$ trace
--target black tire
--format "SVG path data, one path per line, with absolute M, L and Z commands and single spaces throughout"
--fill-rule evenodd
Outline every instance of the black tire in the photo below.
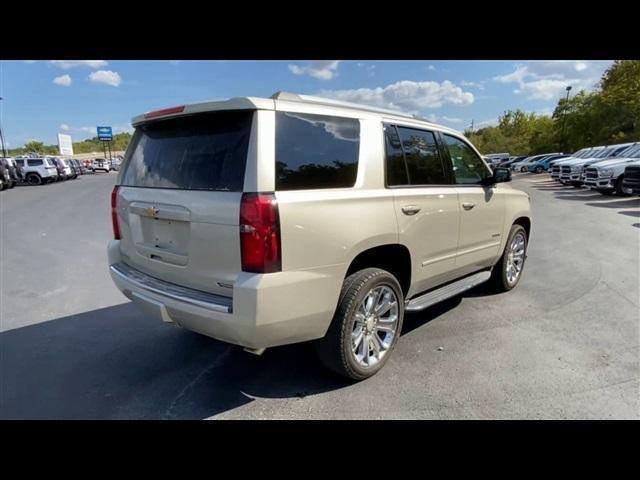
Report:
M 528 239 L 526 231 L 521 225 L 515 224 L 511 227 L 505 246 L 505 248 L 499 261 L 494 267 L 490 278 L 486 285 L 491 293 L 499 293 L 508 291 L 516 287 L 522 276 L 522 270 L 526 261 L 526 255 L 528 244 Z M 509 255 L 509 247 L 513 239 L 519 232 L 523 234 L 525 243 L 524 248 L 524 258 L 522 262 L 522 267 L 520 273 L 516 279 L 515 282 L 511 283 L 507 280 L 506 269 L 507 259 Z
M 535 173 L 539 173 L 538 174 L 542 173 L 543 169 L 543 167 L 539 166 L 535 168 Z
M 598 190 L 599 193 L 606 196 L 610 196 L 614 195 L 614 194 L 616 190 L 614 189 L 610 189 L 608 190 Z
M 624 175 L 622 175 L 617 179 L 615 189 L 614 191 L 616 195 L 626 197 L 624 196 L 628 196 L 628 194 L 624 193 L 622 184 L 623 182 Z
M 43 184 L 42 178 L 37 174 L 35 173 L 28 173 L 26 177 L 26 182 L 31 185 L 39 185 Z
M 327 367 L 337 373 L 352 380 L 362 380 L 370 377 L 382 369 L 387 362 L 401 334 L 404 312 L 404 299 L 402 290 L 396 278 L 387 271 L 375 268 L 367 268 L 354 273 L 345 279 L 340 294 L 337 308 L 330 326 L 324 338 L 320 339 L 315 342 L 316 351 L 321 362 Z M 395 334 L 389 347 L 382 358 L 374 365 L 367 367 L 358 364 L 351 349 L 351 334 L 354 328 L 355 314 L 361 303 L 369 292 L 379 286 L 385 286 L 390 288 L 396 296 L 398 309 L 398 317 Z

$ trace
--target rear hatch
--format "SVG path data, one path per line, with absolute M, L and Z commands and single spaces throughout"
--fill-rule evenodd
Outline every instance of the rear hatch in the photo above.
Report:
M 158 120 L 138 125 L 124 159 L 117 201 L 117 206 L 121 237 L 120 249 L 125 263 L 153 277 L 183 286 L 221 295 L 232 296 L 232 287 L 241 268 L 239 233 L 239 215 L 252 120 L 254 111 L 224 111 L 203 113 Z

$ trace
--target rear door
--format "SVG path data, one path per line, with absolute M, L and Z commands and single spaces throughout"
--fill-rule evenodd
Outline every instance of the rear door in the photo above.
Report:
M 121 235 L 121 252 L 125 263 L 149 275 L 169 282 L 212 293 L 231 296 L 233 283 L 241 269 L 239 237 L 239 212 L 254 111 L 228 111 L 224 112 L 210 112 L 153 121 L 137 127 L 123 163 L 117 206 Z

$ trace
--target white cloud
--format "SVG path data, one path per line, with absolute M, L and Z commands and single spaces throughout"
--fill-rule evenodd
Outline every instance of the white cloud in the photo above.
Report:
M 71 85 L 72 83 L 72 79 L 69 74 L 65 74 L 54 78 L 53 81 L 54 84 L 67 87 Z
M 33 64 L 37 62 L 38 61 L 32 60 L 24 60 L 24 63 L 31 64 Z
M 95 69 L 106 66 L 108 63 L 103 60 L 53 60 L 49 62 L 53 66 L 64 69 L 69 69 L 77 67 L 87 67 L 93 69 Z
M 464 120 L 460 118 L 455 117 L 441 116 L 442 120 L 452 123 L 462 123 Z
M 370 105 L 378 107 L 400 110 L 416 113 L 427 108 L 438 108 L 445 104 L 464 105 L 470 105 L 475 101 L 472 93 L 463 91 L 460 87 L 447 80 L 440 83 L 433 81 L 424 81 L 420 82 L 404 80 L 383 87 L 346 90 L 328 90 L 322 91 L 318 95 L 345 101 Z
M 469 87 L 476 88 L 479 90 L 484 90 L 484 81 L 477 82 L 469 81 L 464 81 L 464 80 L 460 82 L 460 85 L 464 87 Z
M 435 71 L 436 69 L 437 68 L 433 65 L 430 65 L 426 68 L 431 71 Z
M 91 73 L 88 77 L 89 80 L 94 83 L 100 83 L 116 87 L 120 86 L 121 80 L 120 75 L 116 72 L 109 70 L 99 70 Z
M 546 100 L 547 101 L 556 99 L 563 95 L 567 86 L 571 85 L 574 91 L 594 89 L 604 70 L 610 65 L 612 61 L 589 61 L 556 60 L 552 61 L 532 61 L 516 66 L 515 70 L 511 73 L 494 77 L 495 81 L 505 84 L 514 83 L 519 87 L 513 93 L 526 95 L 528 99 Z
M 62 123 L 64 124 L 61 124 L 59 128 L 64 131 L 69 131 L 70 129 L 69 125 Z
M 307 75 L 322 80 L 329 80 L 333 78 L 337 75 L 337 68 L 339 64 L 339 61 L 311 61 L 306 66 L 302 66 L 292 64 L 288 65 L 289 70 L 296 75 Z

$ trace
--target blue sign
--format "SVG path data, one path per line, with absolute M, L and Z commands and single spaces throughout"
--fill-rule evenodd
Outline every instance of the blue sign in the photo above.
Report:
M 98 139 L 102 141 L 111 141 L 112 139 L 112 127 L 108 126 L 99 126 L 98 125 L 97 130 Z

